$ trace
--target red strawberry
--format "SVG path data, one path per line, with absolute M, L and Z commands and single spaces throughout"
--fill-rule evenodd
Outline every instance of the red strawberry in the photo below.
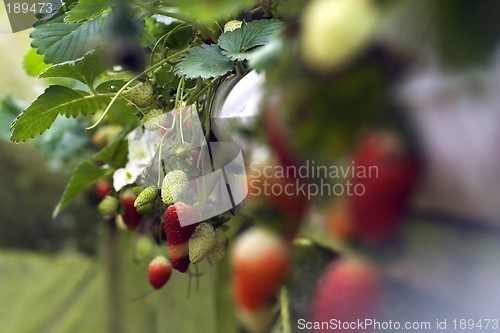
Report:
M 329 322 L 332 318 L 344 322 L 351 322 L 375 317 L 377 312 L 382 292 L 382 284 L 377 272 L 373 267 L 361 261 L 354 259 L 340 259 L 329 265 L 319 281 L 312 301 L 311 316 L 312 322 Z M 331 332 L 330 330 L 322 329 L 315 329 L 315 333 Z M 360 332 L 362 331 L 353 329 L 351 330 L 339 330 L 339 332 Z
M 232 253 L 232 262 L 234 273 L 234 280 L 235 294 L 237 306 L 242 309 L 249 311 L 253 311 L 266 306 L 268 302 L 277 289 L 283 282 L 290 268 L 291 263 L 290 258 L 289 249 L 284 240 L 277 235 L 267 230 L 260 228 L 254 228 L 247 231 L 236 240 Z
M 196 228 L 199 217 L 197 212 L 194 207 L 181 202 L 179 202 L 168 207 L 164 215 L 164 225 L 168 246 L 168 253 L 173 268 L 181 272 L 186 272 L 189 266 L 189 250 L 188 248 L 189 240 Z M 180 223 L 180 217 L 183 223 L 188 225 L 182 227 Z
M 130 192 L 125 192 L 120 199 L 121 204 L 123 205 L 124 209 L 122 216 L 123 217 L 123 221 L 129 230 L 131 231 L 135 230 L 142 218 L 142 214 L 138 213 L 134 205 L 135 199 L 136 201 L 137 196 L 136 196 Z
M 95 185 L 94 190 L 97 197 L 101 200 L 105 198 L 111 191 L 111 186 L 109 182 L 105 180 L 99 180 Z
M 361 141 L 354 153 L 353 158 L 356 168 L 363 167 L 367 172 L 368 177 L 364 177 L 361 173 L 356 172 L 356 176 L 353 180 L 353 186 L 362 186 L 365 191 L 363 195 L 352 196 L 350 201 L 352 212 L 352 220 L 357 234 L 364 240 L 370 243 L 377 243 L 395 233 L 399 226 L 399 221 L 407 208 L 410 196 L 418 177 L 419 171 L 419 166 L 416 158 L 404 151 L 398 138 L 387 133 L 372 134 Z M 370 178 L 367 170 L 372 170 Z
M 158 256 L 149 263 L 148 270 L 148 276 L 150 285 L 155 289 L 159 289 L 165 285 L 171 277 L 172 271 L 172 267 L 168 263 L 167 259 L 162 256 Z

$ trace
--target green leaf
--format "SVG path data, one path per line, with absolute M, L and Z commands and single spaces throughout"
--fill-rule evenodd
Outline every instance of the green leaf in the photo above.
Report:
M 205 44 L 199 47 L 192 48 L 189 52 L 177 65 L 175 71 L 178 76 L 185 76 L 188 78 L 209 78 L 221 76 L 233 69 L 234 63 L 228 58 L 222 54 L 219 46 L 215 45 L 205 45 Z
M 128 142 L 123 138 L 125 137 L 115 137 L 111 143 L 102 150 L 93 156 L 96 160 L 101 161 L 110 165 L 113 167 L 118 168 L 122 167 L 126 164 L 128 153 Z
M 280 61 L 280 57 L 284 48 L 284 41 L 280 38 L 272 38 L 269 43 L 259 48 L 255 51 L 251 53 L 249 60 L 249 66 L 254 69 L 258 72 L 264 71 L 275 66 Z
M 89 133 L 84 129 L 88 124 L 81 118 L 57 118 L 48 131 L 42 136 L 35 139 L 35 144 L 38 150 L 42 152 L 45 157 L 49 160 L 51 166 L 55 168 L 60 168 L 62 167 L 73 158 L 79 158 L 80 154 L 89 142 Z
M 80 0 L 66 15 L 65 22 L 71 23 L 85 20 L 89 20 L 99 15 L 104 11 L 108 9 L 112 3 L 110 0 Z
M 44 61 L 47 63 L 61 63 L 66 61 L 75 60 L 83 56 L 88 52 L 96 48 L 102 41 L 102 31 L 101 18 L 99 17 L 87 22 L 79 23 L 63 23 L 63 16 L 60 16 L 35 27 L 34 31 L 30 35 L 33 40 L 31 46 L 38 49 L 38 54 L 45 54 Z
M 59 114 L 69 117 L 75 117 L 79 115 L 86 115 L 93 114 L 100 109 L 105 107 L 110 100 L 110 96 L 94 95 L 90 95 L 86 92 L 73 90 L 63 86 L 56 86 L 50 87 L 18 116 L 11 127 L 12 131 L 11 141 L 18 142 L 34 138 L 37 135 L 43 134 L 52 124 Z
M 250 9 L 255 4 L 256 0 L 209 0 L 211 1 L 203 0 L 171 0 L 170 3 L 179 8 L 181 12 L 183 12 L 200 20 L 206 22 L 212 22 L 218 19 L 226 18 L 238 14 L 241 10 Z
M 120 89 L 126 84 L 125 80 L 116 79 L 118 80 L 114 80 L 106 81 L 101 83 L 97 86 L 96 91 L 100 93 L 117 93 L 119 89 Z
M 95 80 L 100 74 L 107 70 L 110 66 L 105 60 L 100 52 L 95 51 L 85 55 L 85 56 L 74 61 L 70 61 L 55 65 L 51 67 L 38 76 L 42 78 L 61 77 L 76 79 L 86 84 L 90 87 L 92 87 Z
M 0 102 L 0 139 L 8 140 L 10 135 L 10 125 L 15 118 L 20 114 L 23 108 L 18 101 L 14 100 L 11 96 L 5 96 Z
M 222 53 L 234 60 L 243 60 L 248 59 L 253 49 L 260 46 L 267 44 L 273 35 L 277 34 L 281 30 L 283 26 L 282 22 L 275 20 L 258 20 L 242 25 L 242 27 L 233 31 L 229 31 L 221 35 L 217 44 L 223 49 Z
M 61 199 L 57 205 L 53 213 L 54 218 L 56 216 L 72 202 L 81 191 L 95 183 L 99 180 L 104 178 L 110 175 L 113 171 L 109 169 L 104 169 L 93 164 L 87 161 L 83 161 L 77 168 L 65 190 L 63 194 Z
M 164 40 L 163 45 L 169 49 L 173 49 L 180 50 L 186 47 L 193 38 L 193 31 L 191 26 L 185 25 L 178 21 L 174 21 L 174 22 L 168 25 L 159 20 L 165 16 L 159 16 L 148 18 L 144 20 L 145 24 L 144 29 L 150 34 L 156 38 L 152 41 L 147 42 L 151 42 L 150 47 L 154 46 L 154 42 L 166 34 L 170 33 L 168 38 Z M 161 52 L 162 50 L 156 50 Z M 178 26 L 182 25 L 182 27 Z M 174 31 L 172 30 L 177 29 Z
M 135 124 L 135 127 L 139 126 L 137 117 L 136 115 L 137 109 L 133 106 L 126 100 L 120 97 L 111 107 L 106 117 L 107 122 L 125 127 L 127 127 L 131 122 Z
M 79 0 L 45 0 L 46 5 L 51 6 L 53 10 L 48 12 L 40 12 L 36 13 L 35 17 L 37 18 L 37 21 L 33 23 L 33 27 L 43 24 L 48 21 L 53 19 L 53 18 L 64 14 L 67 10 L 69 8 L 75 3 Z
M 50 64 L 46 64 L 43 60 L 44 56 L 37 54 L 36 49 L 32 49 L 24 56 L 23 63 L 23 67 L 28 75 L 36 77 L 37 76 L 51 66 Z

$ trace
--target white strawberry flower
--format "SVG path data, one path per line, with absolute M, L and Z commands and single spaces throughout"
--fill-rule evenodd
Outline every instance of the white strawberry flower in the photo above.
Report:
M 145 133 L 139 128 L 130 133 L 128 136 L 128 162 L 126 166 L 115 171 L 113 175 L 113 185 L 116 191 L 118 191 L 127 185 L 135 183 L 146 168 L 151 165 L 161 140 L 161 137 L 157 133 L 149 132 Z
M 150 163 L 154 156 L 154 152 L 152 148 L 145 140 L 141 139 L 139 140 L 129 140 L 129 150 L 128 154 L 129 162 L 136 165 L 145 166 Z
M 113 186 L 116 191 L 118 191 L 127 185 L 134 183 L 140 174 L 141 174 L 145 167 L 138 165 L 134 163 L 128 162 L 126 166 L 122 168 L 116 170 L 113 175 Z

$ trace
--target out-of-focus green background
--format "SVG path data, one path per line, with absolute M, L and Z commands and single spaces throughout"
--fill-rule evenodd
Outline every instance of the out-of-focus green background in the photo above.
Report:
M 198 332 L 201 326 L 204 332 L 235 332 L 236 326 L 232 308 L 222 307 L 220 313 L 216 313 L 215 295 L 228 294 L 227 265 L 222 265 L 218 270 L 205 264 L 198 267 L 203 274 L 197 289 L 196 279 L 192 279 L 191 296 L 187 297 L 189 279 L 174 273 L 168 285 L 160 291 L 152 292 L 147 280 L 147 260 L 139 263 L 133 261 L 135 236 L 126 232 L 120 232 L 114 248 L 118 253 L 118 268 L 113 275 L 109 275 L 109 256 L 111 249 L 106 244 L 108 233 L 87 197 L 81 196 L 75 205 L 54 220 L 51 215 L 74 166 L 70 163 L 58 169 L 52 169 L 33 143 L 17 144 L 9 143 L 3 132 L 0 141 L 0 227 L 0 333 L 35 333 L 166 332 Z M 30 46 L 29 31 L 11 33 L 4 5 L 0 5 L 0 101 L 11 95 L 20 105 L 30 103 L 44 89 L 43 81 L 29 76 L 23 70 L 22 61 Z M 0 106 L 0 126 L 3 131 L 10 126 L 3 114 L 5 105 Z M 109 297 L 111 288 L 116 288 L 120 297 L 113 300 Z M 113 310 L 120 323 L 110 323 L 110 314 Z M 227 300 L 231 297 L 219 297 L 217 301 Z

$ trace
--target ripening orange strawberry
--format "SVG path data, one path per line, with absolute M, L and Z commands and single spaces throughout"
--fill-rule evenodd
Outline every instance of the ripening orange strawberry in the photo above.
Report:
M 233 248 L 231 257 L 234 275 L 233 280 L 236 302 L 237 307 L 246 310 L 255 310 L 265 307 L 279 287 L 284 281 L 291 267 L 291 262 L 288 243 L 278 235 L 272 232 L 262 228 L 256 227 L 245 232 L 236 240 Z

